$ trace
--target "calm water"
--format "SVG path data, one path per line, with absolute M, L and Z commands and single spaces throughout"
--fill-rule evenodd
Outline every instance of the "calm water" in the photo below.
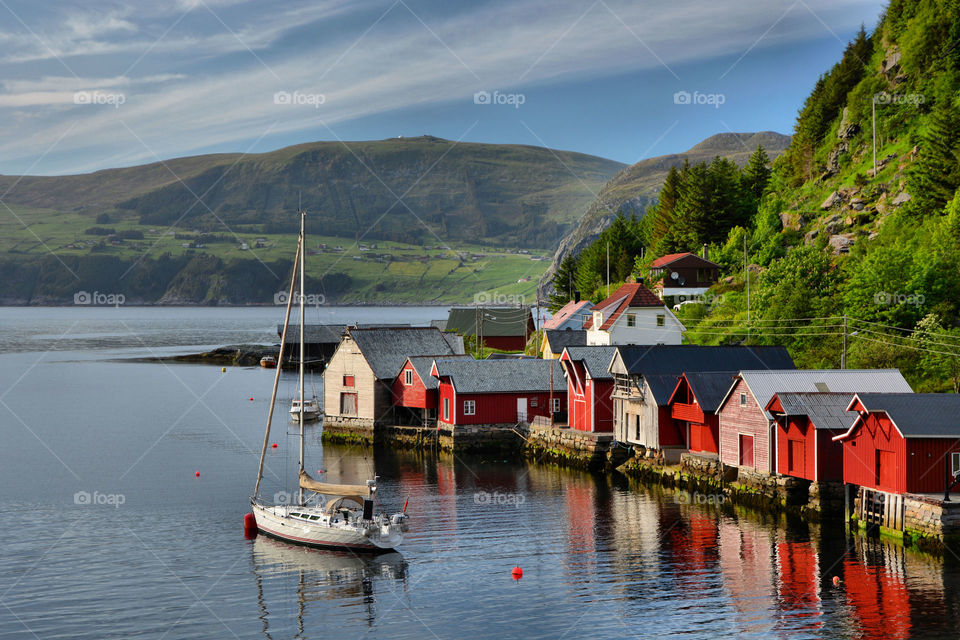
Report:
M 0 638 L 500 638 L 654 637 L 955 637 L 960 613 L 960 571 L 953 557 L 945 563 L 891 545 L 845 537 L 844 532 L 765 520 L 754 512 L 679 503 L 675 495 L 632 486 L 625 481 L 535 465 L 374 451 L 353 447 L 320 447 L 318 430 L 311 427 L 308 469 L 324 469 L 329 480 L 352 482 L 380 474 L 381 500 L 399 508 L 408 497 L 413 528 L 400 553 L 371 559 L 295 548 L 265 539 L 244 540 L 241 525 L 253 484 L 273 372 L 257 369 L 124 362 L 122 358 L 184 352 L 219 344 L 275 340 L 276 309 L 0 309 L 0 430 L 3 434 L 0 499 L 3 518 L 0 560 Z M 296 437 L 282 418 L 267 459 L 266 494 L 290 488 L 296 469 Z M 426 321 L 446 314 L 442 309 L 326 309 L 310 321 Z M 281 383 L 282 407 L 295 391 L 291 379 Z M 511 580 L 510 569 L 517 564 L 525 571 L 521 581 Z

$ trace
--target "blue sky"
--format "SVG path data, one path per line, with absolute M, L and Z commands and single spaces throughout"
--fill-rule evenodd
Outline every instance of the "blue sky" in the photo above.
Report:
M 627 163 L 686 149 L 712 134 L 730 131 L 791 130 L 797 111 L 818 76 L 833 64 L 862 22 L 870 30 L 885 4 L 875 0 L 692 0 L 652 1 L 478 0 L 469 2 L 397 0 L 247 2 L 232 0 L 37 2 L 0 1 L 0 174 L 76 173 L 209 152 L 260 152 L 311 140 L 360 140 L 428 134 L 455 140 L 541 145 L 593 154 Z

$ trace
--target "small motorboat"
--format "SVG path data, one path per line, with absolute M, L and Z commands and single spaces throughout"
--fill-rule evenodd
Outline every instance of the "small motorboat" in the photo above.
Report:
M 277 361 L 276 357 L 272 356 L 264 356 L 260 361 L 260 366 L 264 368 L 275 368 L 277 365 Z
M 304 421 L 311 421 L 319 419 L 320 415 L 319 402 L 315 396 L 311 399 L 304 399 L 301 412 L 301 401 L 295 398 L 292 402 L 290 410 L 291 418 L 298 423 L 302 417 Z

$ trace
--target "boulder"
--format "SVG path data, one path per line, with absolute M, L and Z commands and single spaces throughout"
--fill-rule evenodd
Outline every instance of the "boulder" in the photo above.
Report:
M 819 234 L 819 229 L 813 229 L 806 233 L 804 237 L 804 244 L 808 246 L 814 244 L 815 241 Z
M 790 230 L 799 231 L 802 227 L 805 221 L 802 215 L 798 212 L 791 212 L 787 211 L 779 214 L 782 227 L 785 230 Z
M 841 217 L 838 215 L 833 215 L 826 220 L 824 224 L 824 232 L 828 234 L 834 234 L 838 231 L 844 226 Z
M 910 195 L 906 192 L 902 192 L 892 199 L 891 204 L 894 206 L 900 206 L 908 202 L 912 199 Z
M 881 66 L 881 70 L 883 74 L 889 77 L 900 68 L 901 53 L 897 50 L 894 50 L 884 59 Z
M 820 208 L 824 210 L 830 209 L 835 207 L 842 203 L 843 199 L 839 192 L 833 191 L 821 205 Z
M 832 235 L 829 239 L 829 243 L 832 248 L 834 256 L 849 252 L 850 248 L 855 241 L 853 234 L 840 234 Z

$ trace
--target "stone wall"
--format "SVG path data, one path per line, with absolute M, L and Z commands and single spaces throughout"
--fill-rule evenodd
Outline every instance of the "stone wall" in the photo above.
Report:
M 614 447 L 613 435 L 609 433 L 597 434 L 564 427 L 534 425 L 529 428 L 523 448 L 526 455 L 536 460 L 581 468 L 598 469 L 608 466 L 617 467 L 630 455 L 631 449 L 624 447 Z
M 323 442 L 374 444 L 375 439 L 375 432 L 372 420 L 360 418 L 347 418 L 324 416 L 322 424 L 322 434 L 321 438 Z
M 904 536 L 919 546 L 937 548 L 945 543 L 951 543 L 960 542 L 960 501 L 943 502 L 942 499 L 906 493 L 904 501 Z

